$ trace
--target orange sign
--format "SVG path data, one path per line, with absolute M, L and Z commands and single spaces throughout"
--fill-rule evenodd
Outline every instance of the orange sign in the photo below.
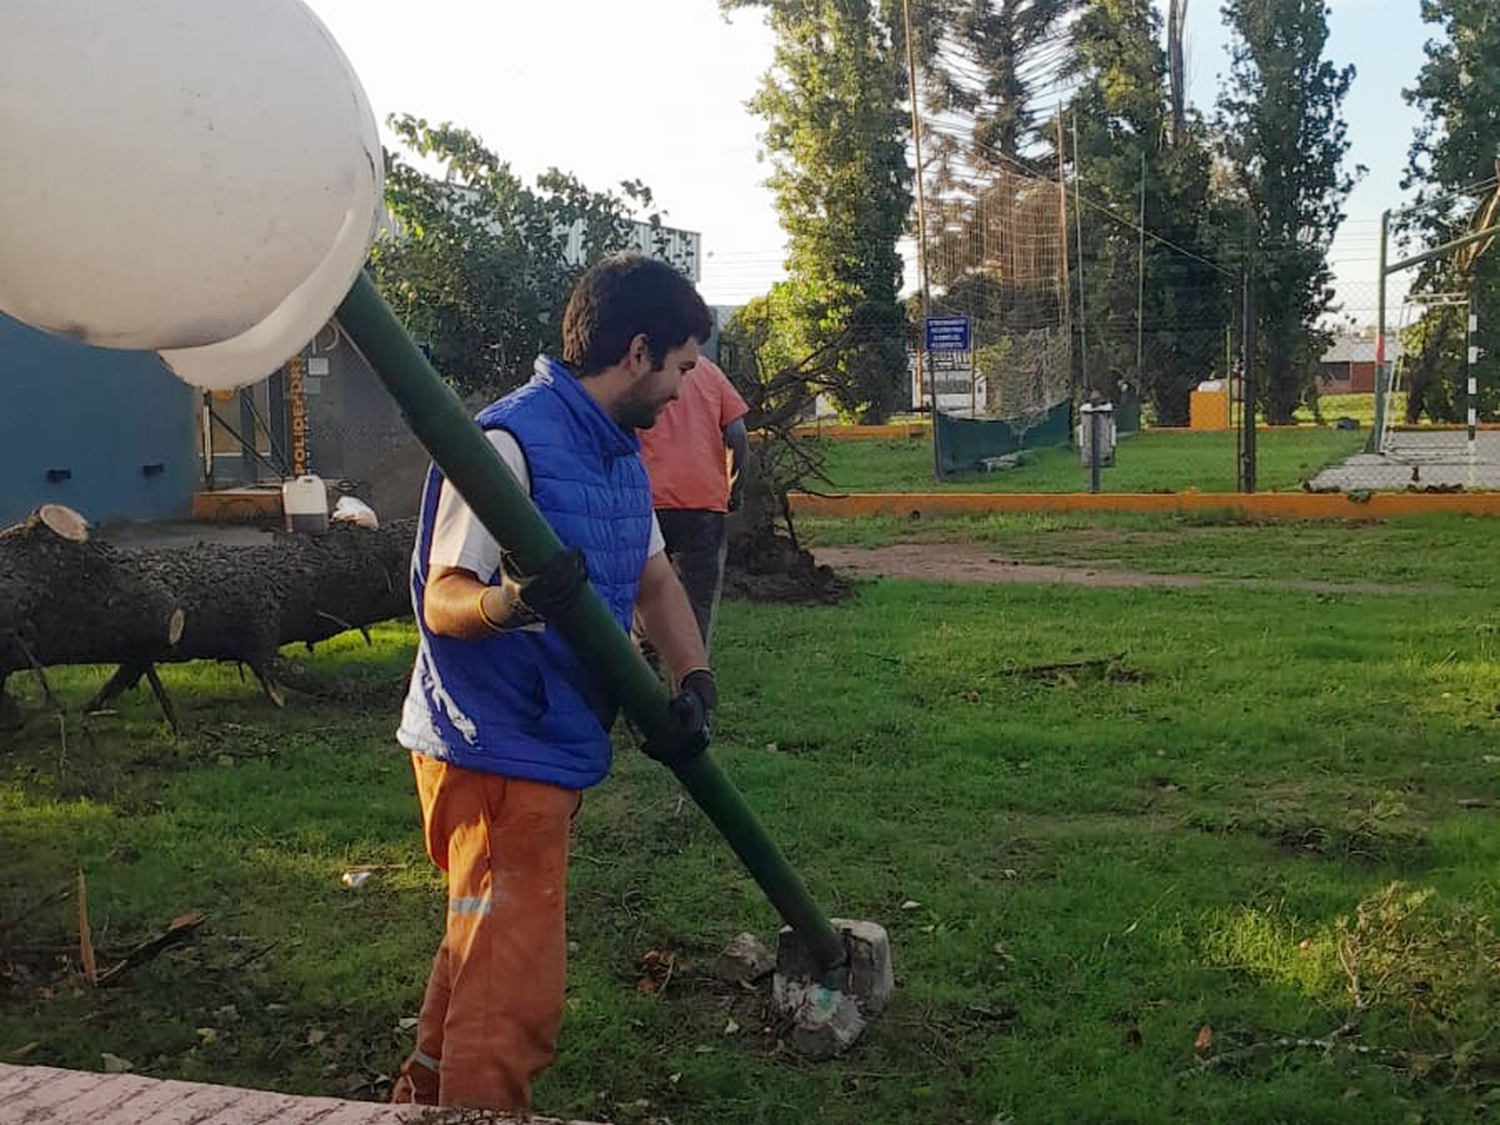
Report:
M 290 427 L 290 453 L 292 474 L 299 477 L 307 473 L 307 449 L 306 414 L 303 383 L 304 361 L 300 355 L 289 360 L 286 365 L 286 389 Z

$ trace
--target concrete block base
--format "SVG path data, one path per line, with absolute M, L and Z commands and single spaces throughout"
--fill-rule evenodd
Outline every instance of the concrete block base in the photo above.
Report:
M 815 1057 L 830 1057 L 847 1049 L 862 1034 L 867 1018 L 883 1010 L 895 989 L 889 939 L 883 927 L 871 922 L 834 919 L 831 923 L 842 936 L 849 955 L 848 987 L 843 992 L 832 992 L 819 982 L 816 961 L 789 926 L 779 933 L 775 975 L 773 979 L 773 1002 L 777 1011 L 793 1022 L 792 1045 L 800 1052 Z

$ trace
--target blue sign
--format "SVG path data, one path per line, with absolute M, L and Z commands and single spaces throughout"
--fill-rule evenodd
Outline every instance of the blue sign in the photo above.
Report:
M 926 350 L 933 353 L 954 352 L 966 352 L 970 350 L 970 326 L 968 318 L 963 317 L 926 318 L 925 325 Z

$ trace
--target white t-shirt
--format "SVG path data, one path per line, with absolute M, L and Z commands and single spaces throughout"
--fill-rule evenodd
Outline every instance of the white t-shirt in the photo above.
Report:
M 502 549 L 455 490 L 445 480 L 440 491 L 429 555 L 429 568 L 456 568 L 473 572 L 482 582 L 487 582 L 500 571 Z M 487 437 L 524 490 L 530 492 L 529 473 L 523 452 L 513 435 L 502 429 L 486 430 Z M 654 556 L 665 549 L 664 538 L 653 511 L 648 556 Z

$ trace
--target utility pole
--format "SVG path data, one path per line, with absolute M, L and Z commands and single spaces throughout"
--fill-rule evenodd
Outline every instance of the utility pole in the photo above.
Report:
M 1253 260 L 1247 252 L 1243 278 L 1243 307 L 1241 389 L 1241 431 L 1239 467 L 1239 490 L 1244 493 L 1256 492 L 1256 387 L 1254 375 L 1256 340 Z
M 1145 386 L 1143 369 L 1144 313 L 1144 303 L 1146 264 L 1145 249 L 1146 231 L 1147 175 L 1146 153 L 1143 148 L 1141 155 L 1140 211 L 1138 239 L 1138 298 L 1137 321 L 1137 365 L 1136 370 L 1137 390 Z
M 927 322 L 931 315 L 930 289 L 925 228 L 925 196 L 921 122 L 915 70 L 915 56 L 911 24 L 909 0 L 903 0 L 902 4 L 915 165 L 915 182 L 917 213 L 917 246 L 922 317 L 916 348 L 916 364 L 918 387 L 930 386 L 930 411 L 935 478 L 942 479 L 942 465 L 940 449 L 938 397 L 935 375 L 924 381 Z
M 1086 301 L 1084 281 L 1084 262 L 1082 228 L 1081 171 L 1079 148 L 1077 112 L 1075 108 L 1072 121 L 1072 139 L 1074 163 L 1075 190 L 1074 194 L 1078 249 L 1079 305 L 1078 304 L 1081 375 L 1084 391 L 1090 387 L 1086 325 Z

